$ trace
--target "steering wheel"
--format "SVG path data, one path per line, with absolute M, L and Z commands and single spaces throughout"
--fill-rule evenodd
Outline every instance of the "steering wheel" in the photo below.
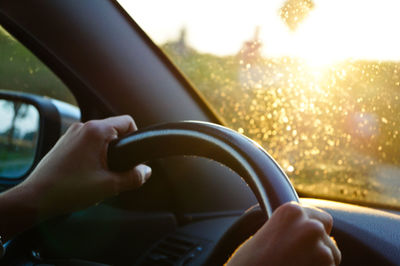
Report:
M 205 157 L 222 163 L 236 172 L 246 181 L 258 199 L 263 215 L 259 212 L 248 212 L 247 217 L 256 217 L 259 222 L 259 218 L 268 218 L 277 207 L 289 201 L 298 201 L 298 197 L 288 178 L 280 167 L 262 147 L 250 139 L 234 131 L 222 126 L 211 123 L 192 121 L 169 123 L 152 126 L 139 130 L 129 135 L 110 143 L 108 151 L 108 164 L 110 169 L 116 171 L 123 171 L 131 169 L 136 165 L 154 159 L 180 155 L 188 155 Z M 212 265 L 224 263 L 236 246 L 227 248 L 226 245 L 232 245 L 232 238 L 239 244 L 247 238 L 238 239 L 235 233 L 248 230 L 249 224 L 243 225 L 244 220 L 240 218 L 238 223 L 233 224 L 219 241 L 212 251 L 206 263 Z M 21 254 L 18 242 L 24 243 L 24 237 L 19 241 L 13 241 L 10 252 L 7 254 L 11 260 Z M 22 248 L 31 247 L 29 243 L 22 247 Z
M 110 169 L 116 171 L 123 171 L 131 169 L 136 165 L 152 159 L 157 159 L 171 156 L 184 155 L 205 157 L 221 163 L 230 168 L 240 175 L 251 188 L 259 203 L 265 218 L 269 218 L 274 210 L 284 203 L 291 201 L 298 201 L 298 196 L 285 173 L 276 162 L 260 145 L 248 138 L 232 130 L 222 126 L 210 123 L 194 121 L 181 122 L 161 124 L 142 129 L 111 143 L 108 150 L 108 164 Z M 237 231 L 240 226 L 234 225 L 230 230 Z

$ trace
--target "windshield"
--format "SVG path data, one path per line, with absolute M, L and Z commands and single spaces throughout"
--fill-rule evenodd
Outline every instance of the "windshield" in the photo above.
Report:
M 400 103 L 400 38 L 397 29 L 400 24 L 400 1 L 303 0 L 235 1 L 139 1 L 119 0 L 134 19 L 161 48 L 207 100 L 228 126 L 260 143 L 279 163 L 286 172 L 300 194 L 304 195 L 370 204 L 400 207 L 400 135 Z

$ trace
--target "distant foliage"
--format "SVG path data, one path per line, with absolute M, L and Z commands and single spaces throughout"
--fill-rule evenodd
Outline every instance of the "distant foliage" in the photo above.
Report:
M 0 90 L 21 91 L 46 96 L 64 101 L 76 105 L 76 102 L 71 93 L 61 81 L 38 59 L 28 50 L 8 34 L 5 30 L 0 27 Z
M 349 60 L 334 65 L 322 67 L 312 67 L 302 60 L 288 57 L 271 58 L 240 52 L 236 55 L 220 57 L 215 55 L 200 53 L 189 47 L 183 48 L 173 41 L 161 46 L 171 59 L 203 95 L 228 126 L 250 137 L 266 148 L 286 171 L 299 190 L 307 194 L 378 203 L 399 204 L 398 196 L 400 180 L 397 176 L 400 172 L 397 168 L 400 163 L 400 91 L 400 62 L 359 61 Z

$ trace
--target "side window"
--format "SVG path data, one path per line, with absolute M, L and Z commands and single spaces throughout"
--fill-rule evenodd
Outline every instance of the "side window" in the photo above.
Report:
M 0 90 L 24 92 L 35 94 L 63 101 L 76 106 L 76 100 L 66 86 L 37 58 L 26 48 L 8 33 L 5 29 L 0 26 Z
M 49 98 L 60 114 L 61 132 L 62 135 L 72 122 L 79 120 L 80 112 L 77 107 L 76 100 L 66 86 L 37 58 L 26 48 L 8 33 L 5 29 L 0 26 L 0 92 L 5 91 L 12 91 L 27 94 L 33 94 Z M 40 122 L 38 109 L 33 105 L 21 101 L 2 98 L 0 103 L 0 191 L 3 180 L 18 180 L 26 174 L 33 165 L 38 152 Z

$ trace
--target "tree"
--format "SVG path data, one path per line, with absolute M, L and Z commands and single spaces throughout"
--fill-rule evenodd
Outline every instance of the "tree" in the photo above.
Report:
M 11 112 L 11 109 L 13 113 L 11 122 L 10 127 L 7 131 L 7 148 L 8 150 L 12 150 L 16 147 L 13 145 L 13 142 L 16 130 L 16 123 L 19 118 L 25 118 L 28 112 L 28 105 L 18 101 L 6 101 L 4 105 L 6 106 L 6 109 L 10 109 Z

